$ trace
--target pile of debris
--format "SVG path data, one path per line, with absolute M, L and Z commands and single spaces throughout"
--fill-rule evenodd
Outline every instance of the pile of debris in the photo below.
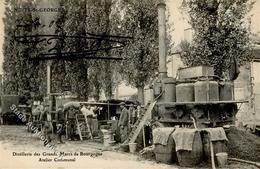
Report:
M 230 127 L 230 129 L 227 134 L 228 142 L 228 146 L 227 144 L 228 149 L 228 153 L 230 157 L 236 158 L 253 161 L 256 162 L 260 162 L 260 137 L 257 136 L 248 132 L 238 129 L 235 127 Z

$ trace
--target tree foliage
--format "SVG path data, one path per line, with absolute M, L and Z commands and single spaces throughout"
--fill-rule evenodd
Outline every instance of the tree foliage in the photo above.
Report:
M 249 38 L 250 32 L 250 23 L 247 19 L 247 15 L 253 5 L 250 0 L 231 0 L 227 1 L 223 0 L 190 0 L 188 3 L 189 9 L 190 23 L 194 31 L 193 41 L 189 44 L 182 43 L 183 47 L 187 49 L 186 51 L 182 53 L 182 58 L 185 64 L 190 65 L 209 65 L 214 66 L 216 74 L 220 76 L 225 72 L 229 70 L 231 65 L 234 63 L 234 58 L 241 65 L 251 59 L 251 43 Z
M 77 1 L 67 0 L 64 4 L 67 10 L 66 18 L 64 28 L 65 34 L 70 35 L 83 36 L 87 36 L 87 33 L 90 33 L 100 35 L 106 35 L 110 34 L 111 27 L 110 20 L 110 16 L 112 5 L 113 5 L 112 0 L 83 0 Z M 114 70 L 113 62 L 104 61 L 100 60 L 89 60 L 79 60 L 71 62 L 66 62 L 66 77 L 69 81 L 73 92 L 77 94 L 81 97 L 87 98 L 88 96 L 92 96 L 98 100 L 102 89 L 105 91 L 108 97 L 111 97 L 114 84 L 112 77 Z M 90 39 L 81 39 L 75 40 L 71 39 L 66 41 L 65 50 L 70 51 L 81 52 L 85 50 L 91 49 L 93 47 L 104 47 L 110 44 L 102 44 L 98 41 L 94 41 Z M 110 55 L 110 51 L 108 49 L 107 51 L 97 52 L 92 55 L 106 57 Z M 76 28 L 75 25 L 79 25 Z
M 111 61 L 80 59 L 71 61 L 57 60 L 52 60 L 51 92 L 62 92 L 69 89 L 83 99 L 93 95 L 97 100 L 102 90 L 104 90 L 108 98 L 111 98 L 114 88 L 122 78 L 132 85 L 139 88 L 143 88 L 153 77 L 158 68 L 158 31 L 157 8 L 156 0 L 131 1 L 103 0 L 60 0 L 59 2 L 63 10 L 59 11 L 56 20 L 53 22 L 56 27 L 55 35 L 85 36 L 89 33 L 101 35 L 114 35 L 131 36 L 135 39 L 129 43 L 123 50 L 109 50 L 93 53 L 94 56 L 104 57 L 117 55 L 118 56 L 123 56 L 124 60 L 120 63 Z M 44 51 L 46 52 L 48 47 L 42 44 L 31 44 L 31 45 L 19 43 L 14 40 L 14 31 L 17 19 L 20 19 L 29 24 L 37 17 L 42 17 L 42 15 L 37 16 L 37 12 L 21 11 L 19 13 L 13 8 L 32 8 L 37 7 L 37 1 L 32 1 L 6 0 L 5 25 L 4 64 L 6 94 L 20 94 L 26 91 L 30 91 L 34 93 L 33 95 L 45 95 L 46 91 L 46 62 L 32 62 L 27 58 L 35 56 Z M 54 46 L 62 52 L 81 52 L 96 47 L 110 47 L 110 43 L 102 43 L 88 39 L 81 38 L 75 39 L 69 38 L 57 42 Z M 18 32 L 22 35 L 40 34 L 44 33 L 42 28 L 34 28 L 32 25 L 25 30 Z M 169 37 L 167 43 L 169 47 L 172 45 Z
M 35 96 L 40 95 L 39 88 L 40 80 L 38 74 L 39 66 L 38 68 L 39 63 L 32 62 L 29 58 L 29 55 L 33 56 L 37 53 L 38 49 L 34 44 L 27 45 L 20 43 L 16 42 L 14 38 L 15 34 L 18 35 L 28 35 L 32 33 L 36 33 L 39 31 L 31 24 L 37 16 L 37 15 L 31 13 L 23 10 L 19 11 L 16 9 L 21 8 L 34 8 L 34 4 L 33 1 L 28 1 L 6 0 L 6 6 L 4 22 L 5 27 L 4 31 L 5 35 L 5 38 L 3 46 L 4 54 L 4 61 L 3 65 L 4 73 L 4 84 L 5 94 L 17 94 L 22 95 L 26 93 L 30 92 L 31 96 Z M 24 25 L 29 25 L 20 29 L 15 26 L 19 24 Z
M 150 82 L 153 77 L 155 76 L 155 72 L 158 72 L 159 54 L 158 43 L 158 19 L 157 4 L 157 0 L 143 0 L 141 1 L 137 0 L 129 1 L 125 0 L 121 1 L 122 11 L 122 18 L 120 21 L 119 19 L 121 31 L 125 34 L 132 36 L 134 40 L 130 42 L 127 46 L 125 50 L 122 54 L 124 59 L 121 63 L 120 71 L 123 79 L 131 85 L 141 90 L 143 89 L 146 84 Z M 167 42 L 169 50 L 172 44 L 169 34 L 168 36 Z M 137 91 L 142 92 L 144 91 Z

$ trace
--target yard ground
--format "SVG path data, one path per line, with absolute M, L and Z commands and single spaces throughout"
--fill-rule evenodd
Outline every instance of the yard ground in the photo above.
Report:
M 127 168 L 136 169 L 134 168 L 143 169 L 184 169 L 176 165 L 168 165 L 145 160 L 142 159 L 136 155 L 133 155 L 128 153 L 124 153 L 113 151 L 102 151 L 103 147 L 102 144 L 85 141 L 68 141 L 64 144 L 60 145 L 57 145 L 57 150 L 68 154 L 69 155 L 62 158 L 67 159 L 71 159 L 76 161 L 70 162 L 63 162 L 65 161 L 54 162 L 55 156 L 44 156 L 43 153 L 52 153 L 54 152 L 43 146 L 43 144 L 40 139 L 32 135 L 32 133 L 28 133 L 25 126 L 4 126 L 0 126 L 0 169 L 9 169 L 17 168 L 21 169 L 26 168 L 31 169 L 40 168 L 46 168 L 65 169 L 70 168 L 81 169 L 85 168 L 92 169 L 122 169 Z M 234 169 L 256 169 L 256 167 L 239 163 L 235 163 L 231 162 L 227 168 Z M 13 152 L 17 153 L 31 153 L 33 156 L 17 156 L 19 155 L 13 156 Z M 48 162 L 39 161 L 40 158 L 44 160 L 47 158 L 53 160 Z M 96 157 L 92 157 L 87 154 L 89 153 L 96 154 Z M 78 152 L 79 156 L 74 156 L 74 152 Z M 39 153 L 39 156 L 34 156 L 34 152 Z M 85 155 L 80 156 L 80 151 Z M 71 156 L 70 151 L 72 154 Z

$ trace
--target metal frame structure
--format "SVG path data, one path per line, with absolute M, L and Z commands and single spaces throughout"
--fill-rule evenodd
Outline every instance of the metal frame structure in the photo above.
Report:
M 125 47 L 127 41 L 132 40 L 134 37 L 124 36 L 109 35 L 104 33 L 100 34 L 95 34 L 86 32 L 85 36 L 62 35 L 48 34 L 23 35 L 19 35 L 18 31 L 19 32 L 29 27 L 37 28 L 41 25 L 37 19 L 29 24 L 22 24 L 18 23 L 23 21 L 17 20 L 18 24 L 16 25 L 16 29 L 14 33 L 14 37 L 15 41 L 21 43 L 35 46 L 41 44 L 45 45 L 50 46 L 46 53 L 39 53 L 39 55 L 35 57 L 30 57 L 30 59 L 35 60 L 68 60 L 70 61 L 78 59 L 88 59 L 111 60 L 122 60 L 122 57 L 108 57 L 94 56 L 99 52 L 106 52 L 111 50 Z M 88 40 L 88 42 L 85 49 L 81 51 L 62 51 L 62 48 L 56 46 L 57 43 L 61 43 L 63 45 L 67 42 L 65 41 L 70 39 L 75 40 Z

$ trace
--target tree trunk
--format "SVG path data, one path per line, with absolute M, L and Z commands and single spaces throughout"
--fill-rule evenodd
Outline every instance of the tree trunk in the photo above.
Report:
M 139 86 L 141 87 L 137 87 L 138 93 L 138 100 L 143 106 L 144 102 L 144 86 Z

